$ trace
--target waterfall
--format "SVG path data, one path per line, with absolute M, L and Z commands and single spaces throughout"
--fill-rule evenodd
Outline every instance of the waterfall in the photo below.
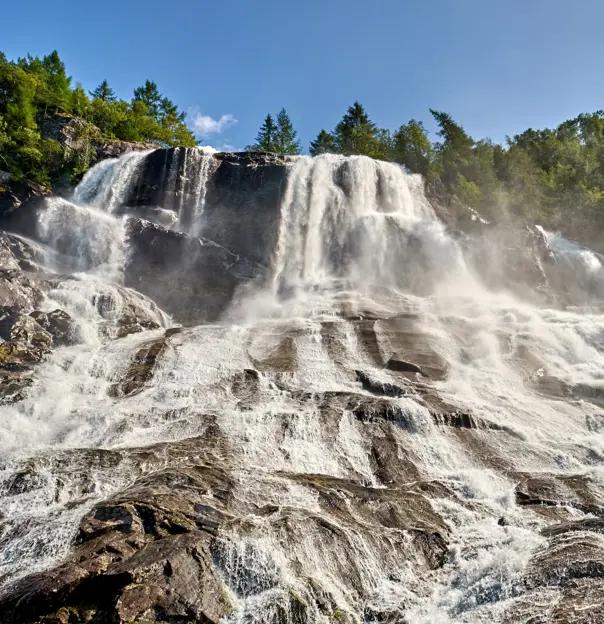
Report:
M 171 321 L 150 299 L 120 284 L 127 254 L 122 217 L 116 217 L 144 164 L 144 153 L 99 164 L 85 176 L 70 202 L 54 199 L 39 216 L 40 241 L 51 249 L 47 262 L 54 271 L 60 262 L 71 269 L 45 293 L 44 310 L 64 309 L 74 320 L 75 343 L 57 348 L 39 368 L 24 400 L 0 409 L 0 499 L 3 527 L 0 536 L 0 577 L 7 583 L 32 571 L 44 570 L 66 558 L 83 514 L 145 475 L 148 483 L 163 469 L 207 471 L 213 480 L 187 508 L 191 518 L 215 508 L 217 526 L 203 525 L 210 555 L 203 565 L 213 569 L 231 608 L 222 620 L 226 624 L 428 622 L 504 622 L 506 609 L 528 590 L 523 577 L 535 553 L 546 547 L 546 515 L 516 503 L 515 488 L 524 475 L 589 475 L 596 493 L 602 488 L 602 410 L 597 401 L 604 389 L 604 314 L 598 309 L 538 307 L 486 287 L 466 260 L 463 247 L 439 220 L 423 192 L 423 181 L 397 166 L 363 157 L 300 157 L 290 168 L 279 211 L 279 231 L 270 283 L 236 293 L 240 322 L 203 323 L 165 334 Z M 179 213 L 173 228 L 195 236 L 203 231 L 203 211 L 215 161 L 201 150 L 178 148 L 163 182 L 175 204 L 160 207 Z M 602 265 L 597 255 L 548 233 L 562 280 L 571 281 L 579 268 L 598 297 Z M 141 366 L 134 356 L 150 344 L 159 345 L 152 371 L 134 395 L 113 390 Z M 145 331 L 123 335 L 118 330 L 134 315 L 145 319 Z M 144 504 L 167 504 L 178 497 L 167 482 L 161 496 Z M 162 537 L 167 539 L 195 524 L 188 519 Z M 175 294 L 189 288 L 174 276 Z M 194 496 L 191 476 L 180 478 Z M 588 517 L 576 506 L 568 516 Z
M 135 182 L 141 166 L 148 152 L 132 152 L 116 159 L 108 159 L 96 165 L 87 172 L 82 181 L 75 190 L 73 198 L 74 202 L 80 204 L 87 204 L 99 207 L 111 214 L 127 199 L 128 194 Z
M 178 188 L 178 209 L 179 219 L 176 228 L 177 229 L 193 236 L 199 236 L 202 226 L 202 218 L 208 182 L 213 160 L 212 154 L 197 148 L 181 148 L 182 156 L 180 182 L 178 186 L 174 180 L 172 189 Z
M 415 289 L 437 276 L 444 281 L 455 269 L 462 269 L 463 261 L 457 247 L 445 233 L 424 195 L 422 177 L 409 175 L 399 166 L 362 157 L 347 158 L 333 155 L 324 155 L 313 159 L 306 157 L 300 158 L 293 167 L 282 206 L 281 225 L 275 272 L 276 288 L 317 285 L 338 278 L 350 278 L 356 283 L 389 285 L 406 289 Z

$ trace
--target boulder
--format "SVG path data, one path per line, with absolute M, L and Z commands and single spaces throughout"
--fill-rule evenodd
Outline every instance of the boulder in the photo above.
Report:
M 72 319 L 67 313 L 59 309 L 54 310 L 54 311 L 47 313 L 36 310 L 29 315 L 46 331 L 52 336 L 54 346 L 62 346 L 72 344 L 74 340 L 74 331 Z

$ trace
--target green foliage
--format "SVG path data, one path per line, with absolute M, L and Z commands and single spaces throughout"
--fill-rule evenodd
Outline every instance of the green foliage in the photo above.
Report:
M 94 153 L 91 141 L 104 139 L 149 142 L 165 146 L 196 146 L 194 136 L 185 124 L 185 116 L 171 100 L 161 94 L 156 84 L 150 81 L 136 89 L 132 102 L 118 100 L 105 79 L 90 94 L 92 100 L 78 82 L 74 88 L 57 51 L 41 58 L 28 56 L 11 63 L 0 51 L 0 168 L 8 170 L 16 179 L 28 179 L 46 184 L 64 176 L 66 172 L 73 176 L 82 175 L 91 164 Z M 85 136 L 79 137 L 86 147 L 76 154 L 64 152 L 57 142 L 41 136 L 45 120 L 56 115 L 78 117 L 90 123 L 82 126 Z
M 110 87 L 107 80 L 104 79 L 97 88 L 89 92 L 89 94 L 93 100 L 98 99 L 104 102 L 116 102 L 117 99 L 114 92 Z
M 249 151 L 262 151 L 277 153 L 277 126 L 274 121 L 272 115 L 268 113 L 257 135 L 255 144 L 245 147 Z
M 336 127 L 332 134 L 337 153 L 345 155 L 364 155 L 380 159 L 388 158 L 390 150 L 390 141 L 387 131 L 380 131 L 375 124 L 369 118 L 363 106 L 357 100 L 348 110 Z
M 277 153 L 288 155 L 299 155 L 301 152 L 301 148 L 300 143 L 297 138 L 297 133 L 294 129 L 291 121 L 285 109 L 283 107 L 277 116 L 277 126 L 275 136 L 275 145 Z
M 388 130 L 378 128 L 369 118 L 363 106 L 357 100 L 348 110 L 331 134 L 322 129 L 317 138 L 310 145 L 310 153 L 314 156 L 324 153 L 334 153 L 346 155 L 364 155 L 374 158 L 385 160 L 390 160 L 393 156 L 393 139 Z
M 133 102 L 141 102 L 145 104 L 149 115 L 156 119 L 159 118 L 162 99 L 162 97 L 155 82 L 147 80 L 144 85 L 135 89 L 134 92 Z
M 419 173 L 428 179 L 432 176 L 434 156 L 433 149 L 422 122 L 412 119 L 406 124 L 401 126 L 394 135 L 393 140 L 393 160 L 398 163 L 404 165 L 413 173 Z
M 322 129 L 315 141 L 311 142 L 309 151 L 311 156 L 316 156 L 327 153 L 336 153 L 336 148 L 334 140 L 331 134 L 329 134 L 326 130 Z
M 297 133 L 285 108 L 282 108 L 275 120 L 271 114 L 267 115 L 257 135 L 255 144 L 245 147 L 249 151 L 261 151 L 289 155 L 297 155 L 301 153 L 301 148 L 300 143 L 297 138 Z

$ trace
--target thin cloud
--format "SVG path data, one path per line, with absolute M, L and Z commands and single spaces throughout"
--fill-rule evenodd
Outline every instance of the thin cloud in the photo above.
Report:
M 201 137 L 220 134 L 230 127 L 238 123 L 238 120 L 231 114 L 222 115 L 218 120 L 208 115 L 203 115 L 198 111 L 192 111 L 189 116 L 189 124 L 195 135 Z

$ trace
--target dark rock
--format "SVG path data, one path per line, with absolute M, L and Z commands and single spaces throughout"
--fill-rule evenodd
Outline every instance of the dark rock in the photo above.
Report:
M 12 328 L 17 321 L 21 316 L 22 313 L 19 307 L 15 306 L 2 306 L 0 309 L 0 337 L 4 340 L 10 340 Z
M 400 372 L 417 373 L 422 374 L 422 369 L 417 365 L 412 363 L 405 360 L 398 354 L 391 356 L 386 365 L 389 370 Z
M 45 197 L 50 194 L 50 190 L 34 182 L 16 182 L 7 187 L 0 187 L 0 220 L 10 229 L 10 223 L 17 222 L 19 213 L 24 212 L 27 208 L 28 214 L 25 218 L 31 217 L 30 210 L 41 206 Z
M 172 336 L 182 332 L 183 327 L 172 327 L 165 330 L 164 334 L 165 338 L 168 338 Z
M 604 515 L 604 506 L 601 499 L 596 494 L 588 476 L 582 475 L 554 475 L 544 474 L 542 475 L 530 475 L 516 486 L 516 500 L 519 505 L 530 505 L 536 508 L 543 507 L 543 513 L 548 513 L 548 508 L 565 507 L 570 507 L 586 513 L 597 515 Z
M 27 389 L 33 382 L 33 377 L 25 372 L 21 371 L 15 371 L 5 370 L 0 360 L 0 404 L 10 404 L 24 399 Z M 5 343 L 0 344 L 0 358 L 2 358 L 3 348 Z
M 392 397 L 401 397 L 407 395 L 408 391 L 401 387 L 388 382 L 382 382 L 374 378 L 370 375 L 362 371 L 355 371 L 358 380 L 361 384 L 364 390 L 376 395 Z
M 133 218 L 128 221 L 128 238 L 131 251 L 126 268 L 125 284 L 148 296 L 181 322 L 186 323 L 216 320 L 224 312 L 239 286 L 264 276 L 265 269 L 207 239 L 191 238 L 184 234 L 168 230 L 148 222 Z
M 140 392 L 147 381 L 152 377 L 155 364 L 157 359 L 165 350 L 168 344 L 163 340 L 156 340 L 139 349 L 135 355 L 123 379 L 111 386 L 110 391 L 110 395 L 116 397 L 126 397 L 131 396 Z
M 33 311 L 30 315 L 40 326 L 52 336 L 54 346 L 64 346 L 74 343 L 74 331 L 72 319 L 67 313 L 58 309 L 48 313 L 37 311 Z
M 160 327 L 158 323 L 152 320 L 133 315 L 126 314 L 119 319 L 117 323 L 117 328 L 116 337 L 121 338 L 131 334 L 149 330 L 154 330 Z
M 22 316 L 19 320 L 14 323 L 11 329 L 10 340 L 16 342 L 41 350 L 49 350 L 52 345 L 53 340 L 51 334 L 47 331 L 31 316 Z
M 212 159 L 208 165 L 213 173 L 206 190 L 202 236 L 257 264 L 269 266 L 275 249 L 279 232 L 281 196 L 285 189 L 288 167 L 293 161 L 287 157 L 263 153 L 220 153 L 205 157 Z M 182 223 L 187 223 L 194 208 L 192 203 L 198 201 L 191 175 L 170 179 L 170 170 L 183 171 L 187 160 L 186 168 L 190 172 L 194 158 L 191 148 L 173 148 L 165 150 L 157 150 L 145 158 L 138 183 L 132 190 L 128 206 L 137 209 L 135 214 L 150 218 L 145 211 L 158 206 L 174 211 Z M 198 151 L 195 158 L 200 158 Z
M 140 143 L 121 141 L 101 141 L 95 143 L 96 153 L 96 160 L 99 161 L 111 158 L 117 158 L 127 153 L 144 151 L 157 149 L 158 145 L 147 143 Z

